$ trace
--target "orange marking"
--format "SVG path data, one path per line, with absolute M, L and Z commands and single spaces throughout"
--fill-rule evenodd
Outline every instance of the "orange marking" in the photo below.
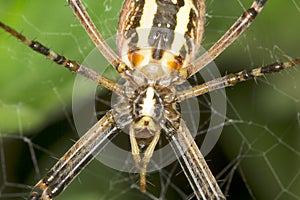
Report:
M 144 59 L 144 56 L 138 53 L 134 52 L 130 53 L 128 53 L 128 57 L 129 61 L 134 65 L 132 66 L 140 66 Z
M 39 188 L 44 191 L 47 190 L 48 186 L 45 184 L 43 180 L 41 180 L 34 186 L 37 188 Z
M 181 69 L 182 65 L 182 64 L 176 61 L 168 61 L 167 63 L 168 67 L 172 69 L 177 70 L 177 71 Z

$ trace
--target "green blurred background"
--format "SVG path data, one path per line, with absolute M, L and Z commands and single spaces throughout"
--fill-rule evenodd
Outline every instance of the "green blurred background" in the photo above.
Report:
M 220 141 L 208 157 L 207 161 L 216 175 L 229 164 L 233 165 L 218 179 L 227 181 L 222 189 L 229 191 L 229 199 L 296 199 L 300 198 L 300 88 L 300 67 L 245 83 L 227 89 L 228 103 L 227 120 Z M 57 66 L 48 60 L 37 54 L 3 31 L 0 31 L 0 144 L 1 150 L 0 199 L 23 199 L 30 190 L 31 186 L 40 178 L 73 143 L 78 138 L 72 123 L 71 105 L 73 84 L 75 75 Z M 222 74 L 258 67 L 280 60 L 284 61 L 300 56 L 300 0 L 270 1 L 247 32 L 215 61 Z M 67 5 L 66 1 L 56 0 L 49 1 L 39 0 L 0 0 L 0 20 L 31 38 L 36 39 L 57 52 L 81 62 L 94 47 Z M 151 199 L 151 195 L 158 197 L 164 193 L 168 199 L 175 199 L 179 196 L 171 186 L 167 192 L 162 191 L 158 180 L 161 176 L 157 173 L 149 176 L 149 192 L 145 196 L 134 187 L 138 176 L 113 170 L 97 162 L 93 162 L 70 186 L 58 199 Z M 203 46 L 207 49 L 219 38 L 242 12 L 252 4 L 251 0 L 210 1 L 207 4 L 207 20 Z M 87 9 L 106 39 L 116 34 L 118 17 L 122 2 L 121 0 L 86 0 Z M 170 180 L 186 194 L 192 193 L 179 167 Z M 34 154 L 37 158 L 39 171 L 33 166 Z M 170 173 L 167 168 L 165 173 Z

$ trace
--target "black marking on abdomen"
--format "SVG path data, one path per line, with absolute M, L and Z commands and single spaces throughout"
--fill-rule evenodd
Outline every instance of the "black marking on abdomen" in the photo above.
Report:
M 186 43 L 188 48 L 187 52 L 188 52 L 189 55 L 193 50 L 193 38 L 194 40 L 196 36 L 197 38 L 197 30 L 195 26 L 196 25 L 197 17 L 197 16 L 194 10 L 192 9 L 191 8 L 189 15 L 189 22 L 187 26 L 187 30 L 185 34 Z
M 149 45 L 155 48 L 152 53 L 152 58 L 158 60 L 162 58 L 163 54 L 166 49 L 170 49 L 174 39 L 174 31 L 176 27 L 177 23 L 177 13 L 179 12 L 180 8 L 184 6 L 185 4 L 183 0 L 178 0 L 176 5 L 170 1 L 162 0 L 158 0 L 156 1 L 158 8 L 153 20 L 153 25 L 151 29 L 150 33 L 148 37 L 148 41 Z
M 152 57 L 153 59 L 160 60 L 162 58 L 164 51 L 163 49 L 159 49 L 155 48 L 154 50 L 153 48 Z
M 191 8 L 189 15 L 189 22 L 187 26 L 187 30 L 185 34 L 187 36 L 190 38 L 194 38 L 197 34 L 196 30 L 195 25 L 197 18 L 197 16 L 194 10 L 192 9 Z
M 170 1 L 162 0 L 158 0 L 156 1 L 158 8 L 153 20 L 153 27 L 167 28 L 172 30 L 176 30 L 175 29 L 177 22 L 177 14 L 180 8 L 184 6 L 184 1 L 182 0 L 178 0 L 176 5 Z
M 123 34 L 124 38 L 127 39 L 131 37 L 133 35 L 132 34 L 136 33 L 136 28 L 140 27 L 140 21 L 143 14 L 145 0 L 141 0 L 137 1 L 135 0 L 131 0 L 133 1 L 127 1 L 125 5 L 123 5 L 122 12 L 120 15 L 120 24 L 119 31 L 123 31 L 120 33 Z M 123 15 L 126 13 L 128 13 L 127 15 Z

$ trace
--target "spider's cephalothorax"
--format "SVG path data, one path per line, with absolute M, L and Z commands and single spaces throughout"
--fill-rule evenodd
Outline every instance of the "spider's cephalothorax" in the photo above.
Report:
M 129 130 L 130 140 L 132 150 L 132 154 L 137 167 L 140 172 L 140 185 L 142 190 L 145 191 L 146 187 L 146 172 L 147 166 L 152 156 L 153 152 L 160 137 L 161 132 L 166 126 L 165 124 L 171 121 L 173 125 L 178 123 L 180 119 L 180 113 L 176 110 L 175 95 L 175 88 L 171 86 L 167 87 L 157 84 L 161 81 L 152 81 L 147 83 L 141 84 L 136 88 L 128 82 L 125 83 L 125 89 L 124 96 L 117 98 L 116 102 L 113 107 L 113 113 L 114 119 L 119 128 L 127 128 L 124 130 Z

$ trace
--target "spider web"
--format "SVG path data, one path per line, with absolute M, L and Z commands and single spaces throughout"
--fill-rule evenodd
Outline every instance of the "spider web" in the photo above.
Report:
M 300 89 L 300 71 L 298 67 L 280 73 L 264 77 L 226 89 L 227 101 L 226 122 L 218 126 L 224 126 L 222 134 L 218 143 L 206 158 L 222 189 L 230 199 L 300 199 Z M 0 199 L 25 199 L 32 187 L 78 138 L 72 119 L 71 109 L 72 89 L 75 76 L 33 52 L 10 36 L 0 30 L 0 58 L 1 62 L 0 85 Z M 258 67 L 278 61 L 284 61 L 300 56 L 299 43 L 300 28 L 296 26 L 300 15 L 300 2 L 296 0 L 288 0 L 284 2 L 270 0 L 252 26 L 229 48 L 216 59 L 216 64 L 222 74 Z M 65 2 L 53 0 L 50 5 L 38 0 L 26 2 L 20 0 L 10 1 L 0 0 L 0 15 L 1 20 L 30 37 L 38 40 L 54 50 L 78 61 L 82 61 L 94 47 Z M 148 191 L 144 194 L 139 191 L 138 175 L 120 172 L 109 168 L 97 161 L 91 163 L 58 199 L 189 199 L 193 198 L 192 191 L 181 170 L 179 164 L 175 163 L 148 176 Z M 207 49 L 224 33 L 241 13 L 251 5 L 252 1 L 233 0 L 225 3 L 219 1 L 209 0 L 207 4 L 207 20 L 203 47 Z M 88 10 L 104 37 L 109 38 L 115 34 L 122 0 L 108 0 L 100 1 L 84 0 Z M 209 96 L 199 97 L 199 104 L 202 112 L 199 133 L 205 133 L 209 119 L 204 117 L 211 113 Z M 103 104 L 110 105 L 110 98 L 100 98 Z M 193 77 L 192 82 L 201 82 L 201 77 Z M 195 139 L 200 144 L 203 139 L 201 135 Z M 103 107 L 102 112 L 109 108 Z

